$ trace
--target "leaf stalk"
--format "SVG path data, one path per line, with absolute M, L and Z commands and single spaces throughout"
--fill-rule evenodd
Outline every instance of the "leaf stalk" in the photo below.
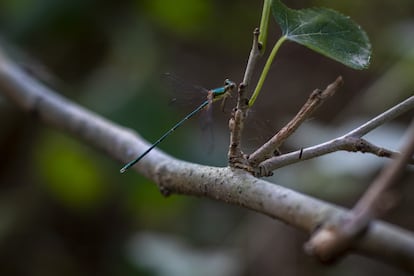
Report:
M 283 36 L 279 38 L 279 39 L 275 44 L 267 60 L 260 77 L 256 87 L 249 101 L 249 107 L 251 107 L 254 103 L 260 92 L 263 86 L 265 80 L 272 64 L 275 57 L 278 51 L 283 43 L 287 38 L 286 36 Z

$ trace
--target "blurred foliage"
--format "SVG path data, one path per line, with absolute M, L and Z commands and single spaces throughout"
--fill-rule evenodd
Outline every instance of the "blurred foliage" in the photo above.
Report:
M 189 5 L 187 0 L 167 1 L 157 0 L 153 1 L 149 0 L 144 2 L 144 6 L 148 12 L 149 16 L 159 23 L 162 27 L 166 28 L 170 32 L 186 35 L 199 34 L 203 27 L 203 22 L 207 21 L 209 17 L 211 17 L 214 11 L 212 8 L 212 2 L 205 0 L 195 0 Z M 138 6 L 142 5 L 141 1 L 137 1 Z
M 282 275 L 399 274 L 390 267 L 358 257 L 351 257 L 332 268 L 326 268 L 312 262 L 301 251 L 304 236 L 278 222 L 241 209 L 203 199 L 180 196 L 162 197 L 154 184 L 133 172 L 121 176 L 118 172 L 121 165 L 74 138 L 47 128 L 28 115 L 24 115 L 0 97 L 0 251 L 0 275 L 157 275 L 156 271 L 142 265 L 141 261 L 151 254 L 142 253 L 143 245 L 134 243 L 134 237 L 144 232 L 169 233 L 171 237 L 157 245 L 157 250 L 176 250 L 178 261 L 168 265 L 184 264 L 193 250 L 196 260 L 210 258 L 205 268 L 232 267 L 235 263 L 243 275 Z M 0 43 L 16 61 L 29 72 L 67 97 L 115 122 L 134 129 L 152 142 L 188 111 L 185 107 L 167 108 L 168 98 L 159 76 L 165 72 L 172 72 L 190 83 L 207 87 L 218 87 L 226 77 L 238 82 L 242 77 L 251 44 L 252 32 L 259 22 L 262 3 L 257 1 L 180 0 L 176 1 L 146 0 L 123 1 L 103 0 L 1 0 L 0 5 Z M 412 92 L 412 45 L 414 2 L 407 0 L 380 2 L 374 0 L 358 1 L 293 0 L 284 2 L 292 8 L 323 6 L 335 9 L 349 16 L 366 30 L 373 45 L 374 55 L 370 69 L 364 72 L 354 71 L 290 42 L 283 46 L 253 112 L 257 117 L 272 123 L 272 131 L 278 129 L 299 107 L 314 88 L 323 88 L 340 74 L 345 78 L 345 87 L 316 114 L 314 119 L 332 134 L 333 128 L 354 116 L 373 116 Z M 328 173 L 322 163 L 304 163 L 303 166 L 284 169 L 275 174 L 275 181 L 337 203 L 351 205 L 380 166 L 369 169 L 363 176 L 338 169 L 339 174 Z M 217 112 L 215 117 L 215 152 L 207 156 L 205 142 L 201 136 L 197 120 L 192 120 L 161 145 L 162 149 L 178 158 L 213 165 L 225 165 L 228 141 L 227 120 Z M 388 219 L 411 228 L 410 201 L 405 201 L 406 205 Z M 322 130 L 307 128 L 302 141 L 323 141 L 328 138 Z M 278 37 L 279 30 L 273 20 L 270 25 L 271 39 Z M 254 127 L 248 131 L 255 137 L 261 136 Z M 301 147 L 293 142 L 283 150 Z M 401 125 L 413 116 L 409 115 L 401 119 Z M 403 194 L 414 194 L 411 190 Z
M 90 157 L 90 149 L 62 135 L 56 135 L 45 133 L 43 138 L 38 139 L 40 143 L 36 146 L 35 163 L 37 166 L 36 170 L 43 179 L 43 183 L 47 186 L 46 189 L 50 191 L 55 197 L 69 208 L 78 208 L 87 209 L 92 208 L 104 200 L 105 192 L 105 177 L 101 173 L 97 161 Z
M 166 221 L 171 221 L 171 223 L 178 220 L 181 215 L 185 212 L 186 208 L 190 207 L 192 202 L 189 198 L 178 196 L 172 196 L 168 198 L 161 197 L 159 191 L 154 184 L 139 177 L 133 177 L 133 180 L 129 180 L 129 185 L 126 189 L 128 192 L 125 197 L 126 202 L 125 203 L 126 207 L 131 213 L 133 217 L 139 218 L 140 223 L 157 228 L 163 228 Z

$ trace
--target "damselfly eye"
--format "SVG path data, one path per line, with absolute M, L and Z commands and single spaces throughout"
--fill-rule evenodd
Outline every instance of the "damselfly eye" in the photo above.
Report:
M 229 88 L 233 89 L 235 87 L 235 83 L 231 81 L 228 79 L 227 78 L 224 82 L 225 85 L 228 86 L 229 86 Z

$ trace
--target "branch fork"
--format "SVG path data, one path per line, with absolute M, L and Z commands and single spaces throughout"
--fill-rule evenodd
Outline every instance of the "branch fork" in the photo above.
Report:
M 335 225 L 336 218 L 350 218 L 350 213 L 341 208 L 272 183 L 257 178 L 241 170 L 203 166 L 177 160 L 158 150 L 154 150 L 139 166 L 135 166 L 134 170 L 154 181 L 165 195 L 172 193 L 206 197 L 250 209 L 279 220 L 310 233 L 322 224 L 315 233 L 314 240 L 319 240 L 317 233 L 324 230 L 327 225 Z M 113 123 L 69 100 L 64 98 L 34 79 L 3 55 L 0 50 L 0 92 L 24 111 L 34 114 L 48 125 L 78 138 L 104 152 L 118 161 L 127 160 L 149 146 L 136 133 Z M 352 242 L 352 249 L 357 253 L 368 255 L 414 272 L 414 236 L 411 232 L 383 222 L 370 220 L 368 228 Z M 351 132 L 352 136 L 363 135 L 376 126 L 414 107 L 414 96 Z M 310 148 L 280 156 L 295 154 L 293 158 L 302 160 L 310 156 Z M 329 238 L 334 233 L 331 226 L 326 233 Z M 239 113 L 235 112 L 235 120 L 244 120 L 243 116 L 238 119 Z
M 381 217 L 396 205 L 398 198 L 396 191 L 397 181 L 402 174 L 407 164 L 411 162 L 414 151 L 414 118 L 407 132 L 407 141 L 401 149 L 401 154 L 399 154 L 393 162 L 386 166 L 373 182 L 365 193 L 355 205 L 353 209 L 349 212 L 349 217 L 332 226 L 329 221 L 314 234 L 305 246 L 308 253 L 315 256 L 324 261 L 331 261 L 336 259 L 345 253 L 354 244 L 356 239 L 366 231 L 373 219 Z
M 371 120 L 342 136 L 316 146 L 301 149 L 294 152 L 276 156 L 274 154 L 278 149 L 300 126 L 305 120 L 311 116 L 318 107 L 337 92 L 344 82 L 341 76 L 323 90 L 317 89 L 312 92 L 308 99 L 296 115 L 286 125 L 261 147 L 248 156 L 241 151 L 241 140 L 244 123 L 251 100 L 247 100 L 246 89 L 250 83 L 251 75 L 261 55 L 258 39 L 259 33 L 257 28 L 254 33 L 253 43 L 243 81 L 239 86 L 239 93 L 238 102 L 229 123 L 231 135 L 229 153 L 229 167 L 242 169 L 258 177 L 272 175 L 274 170 L 283 166 L 337 151 L 361 152 L 374 154 L 380 157 L 394 158 L 395 160 L 378 178 L 351 211 L 334 218 L 323 221 L 305 245 L 305 250 L 308 254 L 316 256 L 323 262 L 331 262 L 343 255 L 357 244 L 358 240 L 368 232 L 368 228 L 374 218 L 378 218 L 394 206 L 397 201 L 397 194 L 390 189 L 408 163 L 413 163 L 414 141 L 414 119 L 410 129 L 409 140 L 400 153 L 376 146 L 363 138 L 364 135 L 388 121 L 409 110 L 414 108 L 414 96 L 389 109 Z M 412 267 L 407 262 L 403 267 Z

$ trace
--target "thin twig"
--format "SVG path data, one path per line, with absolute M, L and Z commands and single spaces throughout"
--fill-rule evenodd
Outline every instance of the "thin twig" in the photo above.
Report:
M 394 151 L 381 147 L 380 147 L 364 139 L 360 138 L 355 138 L 358 140 L 356 141 L 350 145 L 350 149 L 344 149 L 344 150 L 357 152 L 366 153 L 370 153 L 375 155 L 379 157 L 393 158 L 397 158 L 402 154 L 399 152 Z M 412 158 L 408 160 L 407 164 L 414 165 L 414 158 Z
M 258 38 L 260 34 L 259 30 L 260 29 L 256 28 L 253 33 L 253 41 L 247 65 L 245 71 L 242 84 L 243 88 L 245 88 L 250 85 L 251 79 L 256 67 L 261 55 L 261 47 L 262 47 L 259 43 Z
M 272 157 L 275 150 L 282 145 L 285 140 L 293 134 L 306 119 L 310 117 L 317 108 L 328 98 L 334 95 L 335 93 L 343 83 L 343 79 L 339 76 L 333 83 L 329 84 L 325 90 L 316 90 L 312 92 L 307 101 L 293 119 L 268 141 L 264 144 L 257 150 L 249 156 L 249 162 L 252 167 L 257 167 L 258 164 L 267 159 Z
M 237 106 L 235 110 L 233 111 L 232 116 L 229 122 L 230 136 L 230 142 L 228 155 L 229 161 L 229 165 L 233 167 L 246 168 L 247 163 L 241 150 L 241 141 L 245 118 L 247 117 L 248 103 L 248 99 L 246 95 L 246 89 L 250 84 L 251 79 L 259 59 L 261 55 L 261 46 L 258 41 L 259 34 L 259 30 L 260 29 L 256 28 L 253 33 L 253 42 L 245 72 L 243 82 L 239 85 L 238 90 L 238 97 Z
M 342 150 L 353 151 L 352 148 L 358 149 L 358 144 L 362 141 L 360 138 L 381 125 L 386 123 L 407 112 L 414 109 L 414 96 L 411 97 L 389 109 L 367 122 L 361 126 L 354 129 L 342 136 L 335 138 L 323 143 L 285 154 L 268 159 L 259 164 L 256 174 L 260 176 L 269 176 L 273 170 L 275 170 L 281 167 L 317 157 L 330 153 Z M 387 154 L 393 152 L 385 149 L 382 152 L 380 147 L 373 145 L 367 149 L 370 149 L 365 151 L 383 157 L 389 157 Z M 297 157 L 301 155 L 300 159 Z
M 414 109 L 414 96 L 411 96 L 402 102 L 387 110 L 359 127 L 356 128 L 352 131 L 347 134 L 349 136 L 362 137 L 371 131 L 375 129 L 389 121 L 410 110 Z

